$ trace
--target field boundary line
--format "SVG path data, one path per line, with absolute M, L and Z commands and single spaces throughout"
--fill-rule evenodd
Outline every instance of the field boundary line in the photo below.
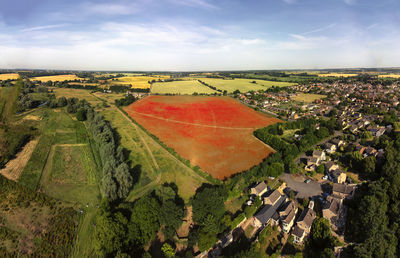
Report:
M 157 119 L 169 122 L 179 123 L 182 124 L 196 126 L 200 126 L 204 127 L 221 129 L 240 130 L 253 130 L 253 131 L 261 127 L 230 127 L 222 126 L 210 125 L 195 123 L 191 123 L 177 120 L 164 118 L 152 115 L 130 110 L 129 112 L 135 113 L 141 115 L 146 116 Z

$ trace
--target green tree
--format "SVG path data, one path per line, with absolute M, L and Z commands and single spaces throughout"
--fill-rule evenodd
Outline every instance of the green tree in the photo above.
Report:
M 87 119 L 86 116 L 86 110 L 84 108 L 80 108 L 80 110 L 79 108 L 76 114 L 76 117 L 78 121 L 85 121 Z
M 175 251 L 168 243 L 164 243 L 161 249 L 163 253 L 163 254 L 166 258 L 170 258 L 175 257 Z

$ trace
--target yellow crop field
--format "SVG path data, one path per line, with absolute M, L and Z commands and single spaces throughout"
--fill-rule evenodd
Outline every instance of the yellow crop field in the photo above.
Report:
M 400 78 L 400 74 L 381 74 L 383 75 L 378 75 L 379 78 Z
M 6 74 L 0 74 L 0 80 L 10 80 L 8 79 L 13 80 L 18 79 L 19 75 L 16 73 L 8 73 Z
M 83 79 L 79 77 L 74 74 L 69 74 L 67 75 L 62 75 L 46 76 L 42 76 L 31 78 L 31 81 L 39 81 L 43 82 L 52 81 L 52 82 L 59 81 L 64 81 L 79 80 L 83 80 Z
M 357 74 L 353 74 L 337 73 L 330 73 L 326 74 L 318 74 L 319 77 L 351 77 L 359 75 Z
M 311 103 L 318 99 L 322 99 L 328 96 L 324 95 L 318 94 L 316 94 L 300 93 L 296 95 L 291 97 L 291 99 L 297 101 L 307 103 Z
M 124 85 L 132 85 L 132 88 L 149 88 L 150 86 L 149 81 L 156 80 L 156 81 L 170 78 L 170 76 L 129 76 L 125 77 L 121 77 L 117 79 L 112 79 L 108 81 L 113 84 Z

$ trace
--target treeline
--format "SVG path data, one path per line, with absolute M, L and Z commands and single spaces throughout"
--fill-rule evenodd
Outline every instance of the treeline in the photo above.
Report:
M 300 119 L 293 122 L 280 123 L 274 124 L 264 128 L 259 129 L 253 133 L 259 139 L 270 146 L 276 151 L 265 159 L 262 163 L 248 170 L 233 176 L 227 181 L 227 186 L 232 193 L 237 192 L 237 182 L 246 185 L 268 176 L 275 177 L 280 176 L 285 170 L 294 173 L 296 172 L 298 168 L 294 161 L 294 160 L 298 155 L 307 150 L 313 145 L 317 143 L 321 140 L 333 134 L 335 128 L 337 127 L 335 119 L 324 121 L 323 120 L 319 121 L 312 119 Z M 293 130 L 298 128 L 298 132 L 301 136 L 301 140 L 296 140 L 295 144 L 290 144 L 280 138 L 278 135 L 283 134 L 284 130 Z
M 150 254 L 144 251 L 144 247 L 156 239 L 157 232 L 161 230 L 166 242 L 170 242 L 176 236 L 176 231 L 180 226 L 185 215 L 184 203 L 177 193 L 178 191 L 177 186 L 173 184 L 165 184 L 156 190 L 132 203 L 121 203 L 114 206 L 105 200 L 101 204 L 97 218 L 94 238 L 96 251 L 97 254 L 106 257 L 151 257 Z
M 138 100 L 138 99 L 133 96 L 133 95 L 130 94 L 125 97 L 120 99 L 115 100 L 115 105 L 118 106 L 127 106 Z
M 223 93 L 225 96 L 227 93 L 227 91 L 226 90 L 222 91 L 221 89 L 217 89 L 217 88 L 206 83 L 200 80 L 197 81 L 199 82 L 205 86 L 213 90 Z
M 100 114 L 95 111 L 86 100 L 79 100 L 76 98 L 68 98 L 62 97 L 51 103 L 50 102 L 49 107 L 66 107 L 68 113 L 76 113 L 76 116 L 79 121 L 88 121 L 88 128 L 99 150 L 103 170 L 100 189 L 103 197 L 113 201 L 119 199 L 123 199 L 127 197 L 134 183 L 130 168 L 127 163 L 127 158 L 126 151 L 123 147 L 119 145 L 115 134 L 109 122 Z
M 34 70 L 30 71 L 18 71 L 18 74 L 23 77 L 28 78 L 43 76 L 47 76 L 64 75 L 71 74 L 71 71 L 53 71 L 37 70 Z
M 343 257 L 400 257 L 399 243 L 400 237 L 400 209 L 400 158 L 398 154 L 400 150 L 400 135 L 393 132 L 390 136 L 390 140 L 386 141 L 384 162 L 382 164 L 375 167 L 373 173 L 376 180 L 365 183 L 359 187 L 353 200 L 346 202 L 349 207 L 346 225 L 345 237 L 346 241 L 354 244 L 346 248 Z

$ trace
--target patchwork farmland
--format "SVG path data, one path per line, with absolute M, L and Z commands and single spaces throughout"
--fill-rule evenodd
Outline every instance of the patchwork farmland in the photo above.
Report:
M 220 179 L 229 177 L 233 174 L 246 170 L 259 163 L 273 151 L 252 135 L 254 130 L 280 121 L 281 120 L 258 113 L 251 109 L 228 97 L 204 97 L 182 96 L 150 96 L 134 103 L 124 110 L 135 120 L 143 126 L 151 133 L 156 136 L 168 146 L 172 148 L 184 158 L 189 160 L 194 165 L 198 166 L 214 177 Z
M 60 75 L 46 76 L 42 76 L 31 78 L 32 81 L 39 81 L 43 82 L 52 81 L 52 82 L 59 81 L 68 81 L 79 80 L 83 80 L 83 79 L 79 77 L 74 74 L 67 74 L 65 75 Z
M 196 80 L 189 80 L 187 81 L 182 81 L 164 82 L 154 83 L 151 88 L 151 92 L 157 94 L 172 94 L 191 95 L 195 93 L 202 94 L 207 94 L 220 93 L 202 84 Z

